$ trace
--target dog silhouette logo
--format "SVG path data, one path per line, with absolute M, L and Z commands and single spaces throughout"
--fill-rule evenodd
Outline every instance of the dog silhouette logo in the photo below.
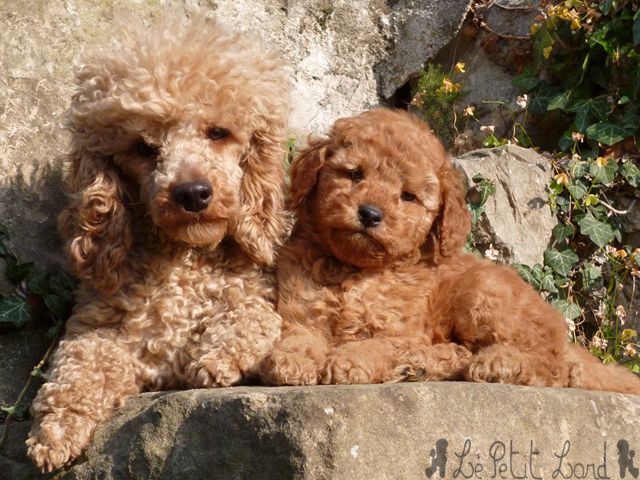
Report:
M 635 466 L 633 461 L 635 454 L 635 450 L 630 450 L 628 440 L 620 439 L 617 444 L 618 450 L 618 462 L 620 469 L 620 477 L 625 478 L 627 470 L 633 477 L 637 479 L 640 473 L 639 468 Z
M 445 468 L 447 460 L 447 451 L 448 443 L 446 439 L 440 439 L 436 441 L 435 449 L 431 449 L 429 454 L 432 460 L 431 465 L 427 468 L 425 472 L 428 478 L 431 478 L 437 470 L 441 479 L 445 477 Z

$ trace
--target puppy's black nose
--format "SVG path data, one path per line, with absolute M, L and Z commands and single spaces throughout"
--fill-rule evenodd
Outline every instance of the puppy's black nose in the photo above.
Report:
M 172 191 L 172 197 L 174 201 L 183 207 L 186 211 L 193 212 L 198 212 L 206 208 L 212 200 L 212 187 L 209 181 L 205 180 L 199 180 L 192 182 L 188 182 L 177 185 Z
M 366 204 L 361 204 L 358 209 L 358 215 L 359 219 L 363 226 L 367 228 L 374 227 L 378 226 L 381 222 L 383 218 L 383 213 L 377 206 Z

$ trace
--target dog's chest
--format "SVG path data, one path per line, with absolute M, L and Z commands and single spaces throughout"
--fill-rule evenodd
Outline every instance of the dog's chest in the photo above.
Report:
M 427 314 L 427 306 L 432 290 L 428 280 L 424 276 L 410 270 L 377 272 L 372 274 L 358 274 L 350 277 L 341 283 L 337 296 L 340 307 L 334 320 L 334 334 L 341 336 L 345 341 L 375 337 L 379 335 L 410 335 L 421 329 Z

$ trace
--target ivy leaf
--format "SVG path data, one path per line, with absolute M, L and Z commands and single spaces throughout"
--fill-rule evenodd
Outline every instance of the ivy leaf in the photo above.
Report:
M 582 270 L 582 280 L 585 291 L 591 290 L 597 284 L 598 280 L 602 278 L 601 269 L 597 267 L 591 263 L 586 263 Z
M 574 265 L 578 262 L 579 258 L 571 249 L 566 249 L 562 251 L 553 248 L 545 251 L 544 254 L 544 259 L 545 265 L 549 266 L 553 271 L 563 276 L 567 276 L 571 271 Z
M 589 174 L 593 177 L 595 182 L 598 182 L 605 185 L 611 183 L 614 179 L 618 169 L 618 165 L 616 161 L 612 159 L 607 159 L 603 161 L 607 163 L 599 164 L 599 160 L 595 162 L 590 165 Z
M 552 233 L 555 239 L 559 242 L 571 237 L 575 234 L 575 230 L 576 230 L 574 226 L 570 224 L 558 224 L 552 229 Z
M 540 80 L 535 76 L 531 70 L 526 69 L 519 75 L 514 78 L 512 82 L 513 85 L 518 88 L 525 92 L 527 92 L 533 89 L 539 84 Z
M 580 132 L 584 132 L 591 123 L 595 120 L 600 121 L 605 121 L 610 111 L 610 106 L 605 96 L 601 96 L 599 97 L 591 98 L 580 100 L 571 105 L 567 110 L 576 113 L 575 123 L 577 128 Z
M 517 272 L 521 277 L 524 280 L 532 286 L 539 291 L 541 288 L 541 284 L 539 278 L 536 273 L 532 268 L 527 265 L 523 264 L 514 264 L 513 266 Z
M 15 294 L 9 296 L 4 298 L 0 298 L 0 324 L 9 324 L 19 328 L 23 326 L 31 320 L 32 311 L 31 310 L 31 306 L 27 303 L 26 299 Z
M 545 85 L 539 88 L 533 92 L 529 104 L 529 109 L 532 113 L 537 114 L 542 114 L 546 112 L 548 106 L 551 99 L 557 95 L 557 90 Z
M 577 304 L 561 299 L 557 299 L 552 302 L 552 305 L 563 314 L 564 317 L 569 320 L 573 320 L 581 315 L 582 312 L 580 308 Z
M 571 90 L 567 90 L 567 91 L 554 95 L 549 101 L 547 108 L 548 111 L 556 110 L 561 109 L 559 110 L 564 110 L 569 103 L 570 98 L 573 92 Z
M 69 304 L 65 300 L 59 296 L 54 294 L 50 294 L 52 295 L 48 295 L 44 298 L 44 302 L 48 309 L 54 316 L 57 320 L 63 320 L 67 318 L 70 312 Z
M 589 237 L 593 243 L 600 247 L 603 247 L 609 243 L 614 239 L 614 233 L 612 228 L 608 223 L 602 222 L 596 219 L 590 211 L 583 218 L 578 221 L 581 233 Z
M 634 135 L 637 131 L 637 127 L 633 125 L 622 125 L 606 122 L 599 122 L 588 127 L 585 132 L 588 137 L 605 145 L 612 145 Z
M 581 200 L 587 193 L 587 187 L 579 180 L 571 180 L 566 186 L 568 191 L 569 191 L 573 198 L 577 200 Z
M 33 271 L 27 280 L 27 286 L 30 291 L 36 295 L 45 296 L 49 293 L 49 277 L 46 273 L 38 271 Z
M 629 182 L 629 184 L 636 188 L 640 187 L 640 169 L 630 160 L 626 161 L 628 162 L 623 163 L 622 170 L 622 174 L 625 179 Z
M 15 258 L 11 257 L 6 259 L 6 267 L 5 274 L 7 278 L 13 282 L 19 282 L 27 278 L 31 272 L 34 266 L 33 262 L 19 264 Z
M 559 293 L 559 292 L 556 286 L 553 275 L 549 273 L 546 273 L 542 278 L 540 284 L 541 282 L 541 290 L 547 291 L 551 293 Z

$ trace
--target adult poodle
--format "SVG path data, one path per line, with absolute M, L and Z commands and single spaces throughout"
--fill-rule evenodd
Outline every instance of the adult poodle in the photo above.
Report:
M 80 281 L 74 313 L 66 324 L 66 333 L 52 359 L 50 371 L 33 404 L 34 423 L 27 443 L 30 456 L 41 470 L 50 471 L 73 461 L 87 447 L 94 431 L 127 396 L 146 390 L 236 385 L 254 373 L 254 368 L 280 334 L 281 320 L 275 309 L 275 278 L 269 268 L 288 224 L 284 210 L 283 131 L 288 110 L 288 80 L 280 61 L 239 36 L 226 33 L 220 25 L 202 22 L 189 26 L 159 26 L 142 33 L 124 33 L 117 44 L 89 59 L 77 74 L 77 87 L 68 116 L 72 139 L 68 179 L 69 201 L 59 220 L 70 262 Z
M 327 139 L 315 140 L 292 164 L 292 202 L 299 216 L 291 239 L 280 253 L 278 264 L 279 299 L 277 307 L 283 318 L 283 336 L 260 366 L 264 380 L 274 384 L 369 383 L 416 379 L 451 379 L 547 386 L 566 386 L 640 393 L 640 380 L 621 366 L 604 367 L 584 349 L 568 345 L 565 320 L 511 269 L 462 252 L 471 225 L 460 181 L 439 141 L 431 134 L 428 126 L 407 112 L 379 109 L 336 121 Z

